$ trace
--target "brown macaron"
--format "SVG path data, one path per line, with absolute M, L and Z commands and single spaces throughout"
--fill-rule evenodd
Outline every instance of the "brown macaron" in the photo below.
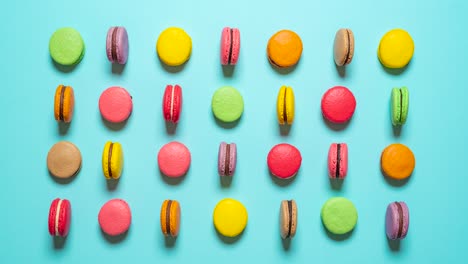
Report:
M 77 174 L 81 167 L 82 157 L 80 151 L 73 143 L 66 141 L 61 141 L 52 146 L 48 153 L 47 160 L 47 166 L 50 173 L 54 176 L 61 179 L 66 179 L 71 177 Z
M 296 232 L 297 226 L 297 206 L 295 201 L 293 200 L 284 200 L 281 202 L 280 211 L 280 233 L 282 238 L 284 239 L 293 238 Z
M 68 123 L 71 122 L 74 110 L 74 92 L 71 86 L 59 85 L 56 90 L 55 94 L 54 103 L 54 116 L 56 121 Z
M 176 237 L 179 233 L 180 229 L 180 223 L 181 211 L 179 202 L 175 200 L 165 200 L 162 204 L 160 214 L 160 218 L 161 230 L 165 237 L 166 236 Z
M 337 66 L 343 66 L 348 64 L 352 61 L 354 54 L 354 36 L 353 32 L 349 29 L 341 28 L 336 33 L 334 43 L 334 60 Z

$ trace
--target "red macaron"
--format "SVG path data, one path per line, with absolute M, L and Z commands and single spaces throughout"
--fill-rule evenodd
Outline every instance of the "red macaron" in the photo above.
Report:
M 302 159 L 301 153 L 297 148 L 289 144 L 284 143 L 276 145 L 272 148 L 268 154 L 267 158 L 267 162 L 270 172 L 275 176 L 282 179 L 287 179 L 292 177 L 296 175 L 301 165 Z
M 67 236 L 69 231 L 71 220 L 71 206 L 70 202 L 66 199 L 61 199 L 57 198 L 52 201 L 49 212 L 48 223 L 48 227 L 50 235 L 63 237 Z
M 236 28 L 232 28 L 226 27 L 222 29 L 221 42 L 221 48 L 220 57 L 222 65 L 235 65 L 238 61 L 240 49 L 240 31 Z
M 98 215 L 98 221 L 101 228 L 103 232 L 110 236 L 117 236 L 123 234 L 128 231 L 131 223 L 132 216 L 130 208 L 126 201 L 119 199 L 112 199 L 105 203 L 101 208 Z
M 178 85 L 167 85 L 164 93 L 162 107 L 164 120 L 165 119 L 167 122 L 178 123 L 180 115 L 182 108 L 182 88 Z
M 352 92 L 347 88 L 343 86 L 335 86 L 326 91 L 322 98 L 321 105 L 322 112 L 324 117 L 328 120 L 333 123 L 345 123 L 351 119 L 354 113 L 356 106 L 356 101 L 354 96 Z

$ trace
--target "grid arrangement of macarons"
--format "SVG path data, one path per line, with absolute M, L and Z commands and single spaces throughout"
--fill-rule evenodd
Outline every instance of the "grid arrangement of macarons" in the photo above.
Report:
M 402 29 L 392 29 L 383 36 L 377 50 L 377 56 L 384 67 L 391 69 L 404 69 L 413 56 L 414 43 L 409 33 Z M 270 37 L 266 49 L 267 58 L 274 68 L 286 69 L 294 67 L 302 57 L 303 45 L 300 36 L 292 30 L 280 30 Z M 161 62 L 170 68 L 185 64 L 190 58 L 192 47 L 191 36 L 181 28 L 170 27 L 161 32 L 156 43 L 156 52 Z M 344 197 L 332 197 L 322 205 L 320 216 L 324 226 L 331 234 L 344 235 L 352 232 L 358 222 L 358 211 L 353 202 Z M 240 200 L 225 198 L 218 202 L 213 211 L 213 224 L 218 233 L 225 237 L 236 237 L 243 233 L 248 221 L 248 211 Z M 49 46 L 50 55 L 55 63 L 64 66 L 71 66 L 80 62 L 85 53 L 85 43 L 77 30 L 68 27 L 59 29 L 50 37 Z M 321 98 L 321 112 L 327 121 L 334 124 L 344 124 L 351 122 L 357 102 L 350 88 L 343 86 L 334 86 L 327 90 Z M 52 176 L 66 181 L 78 174 L 82 165 L 82 157 L 79 148 L 70 141 L 60 141 L 51 147 L 47 156 L 47 167 Z M 381 169 L 384 176 L 397 181 L 405 181 L 411 176 L 415 167 L 415 157 L 410 148 L 399 143 L 386 146 L 381 155 Z M 266 162 L 271 174 L 280 180 L 292 180 L 300 169 L 302 160 L 300 149 L 288 143 L 278 143 L 267 153 Z M 121 123 L 130 118 L 133 107 L 132 97 L 124 87 L 112 86 L 103 91 L 98 101 L 99 112 L 106 122 Z M 111 199 L 103 205 L 97 215 L 98 222 L 103 232 L 110 236 L 118 236 L 127 232 L 131 225 L 132 213 L 129 205 L 124 199 Z M 169 178 L 181 178 L 189 171 L 191 162 L 191 152 L 183 143 L 175 141 L 162 145 L 156 157 L 160 172 Z M 212 113 L 219 122 L 234 124 L 243 115 L 244 103 L 241 93 L 232 86 L 223 86 L 213 93 L 211 104 Z M 386 236 L 392 240 L 405 239 L 409 229 L 409 208 L 404 201 L 396 201 L 388 204 L 385 221 Z M 53 200 L 50 206 L 48 222 L 49 233 L 53 236 L 67 237 L 72 217 L 70 200 L 57 198 Z M 106 54 L 110 63 L 125 64 L 129 56 L 129 37 L 125 27 L 117 26 L 109 28 L 106 39 Z M 124 163 L 124 147 L 118 142 L 104 142 L 102 154 L 102 174 L 109 181 L 120 179 Z M 327 161 L 329 178 L 333 181 L 344 181 L 348 176 L 348 144 L 340 142 L 330 144 Z M 221 30 L 220 52 L 220 65 L 235 66 L 239 59 L 241 44 L 240 29 L 226 27 Z M 160 225 L 162 236 L 176 238 L 180 232 L 181 218 L 181 204 L 176 200 L 167 199 L 161 202 Z M 162 117 L 167 123 L 176 124 L 182 119 L 182 87 L 177 84 L 167 84 L 162 97 Z M 72 123 L 75 101 L 73 86 L 59 84 L 56 89 L 54 99 L 54 118 L 59 123 Z M 354 35 L 350 28 L 342 28 L 336 32 L 333 49 L 334 60 L 337 67 L 345 67 L 353 61 L 355 44 Z M 298 231 L 298 206 L 295 199 L 280 201 L 279 237 L 290 241 Z M 284 85 L 279 88 L 276 104 L 277 121 L 281 127 L 293 126 L 295 114 L 295 100 L 293 87 Z M 403 86 L 391 89 L 391 124 L 397 128 L 405 124 L 409 110 L 409 89 Z M 234 143 L 220 142 L 217 161 L 219 177 L 235 178 L 238 146 Z

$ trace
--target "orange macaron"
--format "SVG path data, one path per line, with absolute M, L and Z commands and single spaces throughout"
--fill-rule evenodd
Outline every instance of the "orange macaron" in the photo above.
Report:
M 386 176 L 396 180 L 402 180 L 410 177 L 415 167 L 415 157 L 412 151 L 406 146 L 402 144 L 391 144 L 384 149 L 381 156 L 381 167 L 383 172 Z
M 175 200 L 165 200 L 161 206 L 160 217 L 161 230 L 164 236 L 176 237 L 179 233 L 180 229 L 180 223 L 181 211 L 179 202 Z
M 302 41 L 298 34 L 290 30 L 280 30 L 271 37 L 268 42 L 267 49 L 267 53 L 269 61 L 274 65 L 280 68 L 290 67 L 298 63 L 302 53 L 303 47 Z
M 56 90 L 55 94 L 54 103 L 54 116 L 56 121 L 68 123 L 71 122 L 73 114 L 74 108 L 74 96 L 73 87 L 64 85 L 59 85 Z

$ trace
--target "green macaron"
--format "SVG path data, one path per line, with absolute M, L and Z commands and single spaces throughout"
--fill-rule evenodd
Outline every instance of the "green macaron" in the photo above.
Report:
M 230 86 L 225 86 L 218 89 L 214 94 L 212 98 L 212 110 L 216 118 L 221 121 L 226 123 L 233 122 L 239 119 L 243 113 L 244 105 L 242 96 L 239 91 L 234 88 Z
M 354 229 L 354 228 L 357 223 L 358 216 L 357 211 L 355 207 L 351 201 L 345 198 L 341 197 L 335 197 L 328 200 L 323 206 L 321 211 L 321 215 L 322 221 L 327 230 L 332 233 L 338 235 L 342 235 L 347 233 Z
M 391 97 L 392 97 L 391 101 L 392 107 L 392 124 L 396 126 L 400 126 L 404 124 L 405 124 L 407 118 L 409 105 L 409 92 L 406 86 L 401 88 L 393 88 Z
M 80 62 L 84 55 L 85 49 L 85 45 L 83 40 L 79 32 L 73 28 L 67 27 L 62 28 L 54 32 L 50 39 L 49 44 L 49 51 L 52 58 L 58 64 L 66 66 L 70 66 L 76 64 Z

